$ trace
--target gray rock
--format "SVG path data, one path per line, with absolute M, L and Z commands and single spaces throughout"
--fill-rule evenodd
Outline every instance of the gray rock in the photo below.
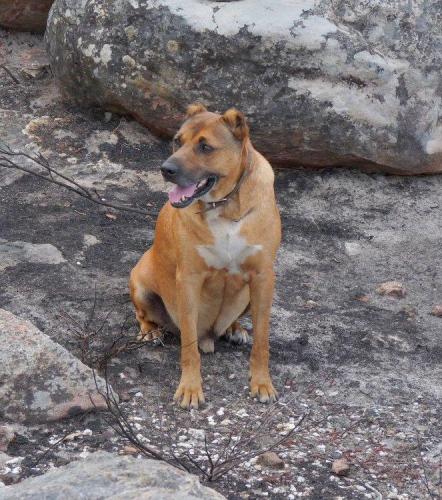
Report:
M 92 400 L 98 408 L 105 408 L 105 402 L 97 391 L 93 378 L 92 370 L 82 363 L 61 346 L 54 342 L 29 322 L 16 317 L 8 311 L 0 309 L 0 389 L 0 417 L 22 422 L 36 423 L 56 420 L 95 408 Z M 98 376 L 96 381 L 102 391 L 104 388 L 104 381 Z
M 34 244 L 22 241 L 16 241 L 10 242 L 0 239 L 0 270 L 15 266 L 20 263 L 27 262 L 45 264 L 59 264 L 65 262 L 65 259 L 59 250 L 51 244 Z
M 80 461 L 50 471 L 44 475 L 24 480 L 20 484 L 2 489 L 2 500 L 9 500 L 18 499 L 23 500 L 40 499 L 51 500 L 78 499 L 97 500 L 102 498 L 117 500 L 143 499 L 170 500 L 210 499 L 219 500 L 225 498 L 217 492 L 201 485 L 197 477 L 177 469 L 167 464 L 153 460 L 137 459 L 127 456 L 116 456 L 106 452 L 97 452 Z
M 275 164 L 330 165 L 347 165 L 410 174 L 442 171 L 442 83 L 440 73 L 442 62 L 442 27 L 439 3 L 426 0 L 417 2 L 337 0 L 311 0 L 290 3 L 280 0 L 242 0 L 231 2 L 162 0 L 157 2 L 134 0 L 123 2 L 116 0 L 56 0 L 50 14 L 46 38 L 53 69 L 64 90 L 83 105 L 98 104 L 110 110 L 127 112 L 158 133 L 169 136 L 174 133 L 188 104 L 197 99 L 219 112 L 234 104 L 248 115 L 255 145 Z
M 0 0 L 0 26 L 24 31 L 41 32 L 45 30 L 48 13 L 53 0 Z

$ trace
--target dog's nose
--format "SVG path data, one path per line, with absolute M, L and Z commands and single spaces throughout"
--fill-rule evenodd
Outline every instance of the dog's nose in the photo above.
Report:
M 167 160 L 162 164 L 161 169 L 160 169 L 164 178 L 169 179 L 173 178 L 178 173 L 179 169 L 178 165 L 174 162 L 169 160 Z

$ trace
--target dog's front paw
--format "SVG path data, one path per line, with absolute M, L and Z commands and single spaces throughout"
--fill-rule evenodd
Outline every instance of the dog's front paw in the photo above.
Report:
M 181 407 L 186 409 L 193 408 L 197 409 L 199 405 L 205 402 L 204 396 L 202 388 L 201 380 L 194 381 L 195 379 L 188 377 L 182 376 L 179 386 L 175 393 L 174 398 L 175 401 L 179 402 Z
M 277 400 L 278 395 L 276 391 L 273 386 L 272 382 L 269 375 L 265 376 L 251 376 L 250 387 L 251 396 L 256 398 L 262 403 L 272 403 Z

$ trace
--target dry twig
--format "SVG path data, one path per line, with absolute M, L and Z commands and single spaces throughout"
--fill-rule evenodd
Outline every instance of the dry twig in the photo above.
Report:
M 6 65 L 2 64 L 1 63 L 0 68 L 2 68 L 14 82 L 15 84 L 19 84 L 21 83 L 19 79 L 16 77 L 14 75 L 11 71 Z
M 145 216 L 155 216 L 148 212 L 137 208 L 106 202 L 99 194 L 96 189 L 92 190 L 88 189 L 73 179 L 59 172 L 55 169 L 51 167 L 47 159 L 40 153 L 34 156 L 20 151 L 15 151 L 5 144 L 0 141 L 0 166 L 3 167 L 22 171 L 68 190 L 96 204 L 115 209 L 116 210 L 129 212 Z M 17 157 L 26 158 L 46 171 L 45 174 L 19 164 L 10 158 L 16 158 Z
M 437 500 L 441 500 L 442 475 L 442 456 L 439 464 L 439 480 L 438 491 L 433 491 L 430 485 L 430 481 L 427 472 L 427 468 L 424 462 L 423 457 L 423 450 L 422 443 L 419 431 L 416 428 L 416 435 L 418 456 L 423 475 L 423 480 L 425 488 L 430 498 L 436 498 Z
M 109 385 L 107 369 L 104 369 L 104 377 L 106 389 L 104 393 L 98 385 L 94 374 L 97 390 L 104 399 L 107 407 L 108 412 L 104 417 L 107 423 L 121 437 L 125 438 L 145 456 L 166 462 L 182 470 L 200 474 L 208 482 L 216 481 L 236 467 L 266 452 L 285 447 L 306 418 L 307 412 L 301 416 L 291 430 L 268 446 L 249 448 L 250 444 L 257 439 L 259 430 L 266 423 L 271 422 L 276 413 L 271 410 L 259 427 L 254 429 L 245 438 L 241 438 L 232 444 L 232 435 L 228 436 L 227 443 L 219 450 L 210 450 L 207 438 L 207 433 L 205 433 L 203 454 L 208 459 L 203 462 L 197 460 L 187 452 L 177 456 L 171 446 L 168 450 L 163 446 L 161 453 L 144 443 L 132 426 L 127 416 L 117 401 Z

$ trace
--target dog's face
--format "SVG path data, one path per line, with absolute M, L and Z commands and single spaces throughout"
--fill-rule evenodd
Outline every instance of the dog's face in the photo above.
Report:
M 183 208 L 188 206 L 198 199 L 205 201 L 214 201 L 223 197 L 232 190 L 239 177 L 245 145 L 249 134 L 245 118 L 242 113 L 232 108 L 222 115 L 208 112 L 205 107 L 199 104 L 194 104 L 188 107 L 187 118 L 175 136 L 174 141 L 174 153 L 162 164 L 161 171 L 165 180 L 174 183 L 175 187 L 169 192 L 169 199 L 172 205 L 177 208 Z

